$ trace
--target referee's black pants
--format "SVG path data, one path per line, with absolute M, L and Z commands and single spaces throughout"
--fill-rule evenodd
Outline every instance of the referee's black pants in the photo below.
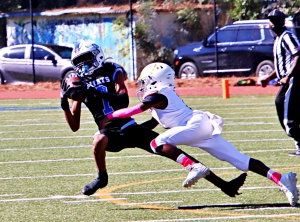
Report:
M 298 75 L 290 79 L 289 84 L 281 85 L 276 97 L 275 102 L 277 113 L 280 123 L 282 127 L 285 131 L 287 135 L 291 137 L 295 140 L 295 144 L 298 150 L 300 150 L 300 126 L 299 128 L 300 122 L 300 72 Z

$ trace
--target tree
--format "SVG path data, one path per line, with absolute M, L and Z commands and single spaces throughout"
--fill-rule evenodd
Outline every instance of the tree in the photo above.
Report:
M 277 1 L 273 0 L 274 1 L 260 0 L 226 0 L 224 1 L 218 0 L 216 1 L 220 3 L 220 5 L 230 5 L 229 13 L 234 21 L 240 20 L 257 19 L 263 19 L 267 18 L 268 13 L 274 8 L 279 8 L 288 16 L 293 16 L 295 12 L 299 9 L 300 4 L 300 0 L 281 0 Z

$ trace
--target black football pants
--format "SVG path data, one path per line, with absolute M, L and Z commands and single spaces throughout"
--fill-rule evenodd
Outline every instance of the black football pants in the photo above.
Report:
M 285 131 L 288 136 L 292 137 L 295 141 L 300 147 L 300 126 L 299 128 L 300 120 L 300 73 L 296 73 L 299 74 L 290 79 L 290 83 L 281 86 L 276 97 L 275 102 L 277 113 L 280 123 L 282 127 Z

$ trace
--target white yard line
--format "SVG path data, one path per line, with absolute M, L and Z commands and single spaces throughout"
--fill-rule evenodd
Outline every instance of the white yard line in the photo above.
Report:
M 7 180 L 14 180 L 31 179 L 29 180 L 36 179 L 46 179 L 59 178 L 78 177 L 95 176 L 95 173 L 92 173 L 88 174 L 64 174 L 41 176 L 34 176 L 14 177 L 4 177 L 0 178 L 0 181 Z M 120 172 L 110 172 L 109 174 L 110 176 L 115 175 L 123 175 L 142 174 L 153 174 L 171 172 L 177 172 L 184 171 L 183 167 L 179 169 L 174 169 L 154 170 L 140 171 Z M 237 169 L 234 167 L 221 167 L 219 168 L 210 168 L 213 170 L 231 170 L 235 171 Z M 300 164 L 296 165 L 294 164 L 292 165 L 280 165 L 274 166 L 274 168 L 278 168 L 283 167 L 287 168 L 290 167 L 300 167 Z
M 222 134 L 239 133 L 251 133 L 268 132 L 283 132 L 282 128 L 277 130 L 249 130 L 237 131 L 239 130 L 233 131 L 223 131 Z M 17 131 L 19 130 L 15 130 L 11 131 L 0 131 L 0 134 L 4 134 L 19 133 L 17 134 L 24 133 L 28 133 L 28 130 L 23 130 Z M 66 132 L 66 130 L 64 129 L 58 130 L 54 129 L 52 130 L 36 130 L 34 131 L 35 133 L 40 132 Z M 81 128 L 80 131 L 95 131 L 95 128 Z M 73 136 L 69 136 L 72 137 L 73 139 Z
M 40 160 L 36 160 L 16 161 L 12 161 L 0 162 L 0 165 L 9 164 L 17 164 L 32 163 L 36 163 L 55 162 L 76 161 L 89 161 L 94 159 L 90 157 L 91 158 L 68 158 L 58 159 Z M 162 156 L 147 154 L 149 155 L 144 155 L 124 156 L 107 156 L 106 159 L 115 159 L 142 158 L 159 158 Z M 271 152 L 275 152 L 290 151 L 295 149 L 293 149 L 288 148 L 284 149 L 280 148 L 282 149 L 262 150 L 250 151 L 246 151 L 242 152 L 246 154 L 249 153 L 256 153 Z M 199 154 L 195 153 L 190 155 L 197 156 L 203 156 L 210 155 L 207 153 L 203 153 Z M 78 147 L 80 148 L 87 147 L 85 146 L 86 145 Z M 37 150 L 37 148 L 30 148 L 33 150 Z M 79 148 L 77 147 L 70 147 L 73 148 Z M 50 150 L 55 148 L 53 148 L 47 148 L 50 149 Z M 20 149 L 16 149 L 16 151 L 18 150 Z M 58 148 L 56 148 L 56 149 L 60 149 Z M 194 148 L 197 149 L 199 148 Z
M 172 219 L 154 220 L 137 220 L 125 221 L 128 222 L 171 222 L 186 221 L 190 222 L 191 221 L 200 221 L 223 220 L 227 220 L 231 219 L 235 221 L 239 219 L 245 219 L 264 218 L 277 218 L 279 219 L 281 217 L 286 220 L 290 220 L 289 217 L 296 216 L 300 216 L 300 213 L 294 213 L 292 214 L 278 214 L 262 215 L 258 215 L 236 216 L 228 216 L 214 217 L 202 218 L 204 217 L 198 218 L 182 218 Z M 272 208 L 275 209 L 277 208 Z

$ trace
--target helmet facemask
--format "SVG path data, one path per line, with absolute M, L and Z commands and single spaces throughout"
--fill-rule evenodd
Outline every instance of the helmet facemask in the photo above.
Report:
M 90 79 L 96 69 L 101 68 L 105 59 L 104 55 L 101 49 L 98 45 L 88 42 L 83 42 L 76 46 L 77 47 L 73 50 L 72 57 L 72 62 L 71 60 L 74 69 L 77 73 L 80 78 L 85 78 Z
M 145 81 L 141 79 L 142 80 L 138 80 L 138 89 L 136 93 L 137 96 L 140 102 L 144 101 L 143 100 L 143 99 L 145 92 Z
M 153 89 L 155 84 L 156 84 L 157 81 L 152 81 L 152 77 L 150 76 L 146 76 L 145 78 L 141 79 L 138 80 L 138 84 L 139 88 L 136 94 L 137 94 L 138 99 L 141 101 L 143 100 L 145 95 L 151 93 L 152 90 L 150 89 Z

